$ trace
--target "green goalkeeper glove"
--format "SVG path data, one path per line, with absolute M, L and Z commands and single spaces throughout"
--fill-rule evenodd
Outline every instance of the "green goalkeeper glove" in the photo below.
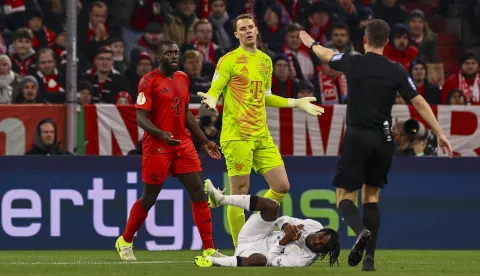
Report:
M 203 98 L 201 102 L 202 103 L 208 108 L 211 110 L 215 110 L 216 109 L 216 105 L 217 101 L 214 97 L 203 92 L 197 92 L 197 95 Z
M 313 116 L 319 116 L 323 114 L 324 112 L 324 108 L 320 107 L 310 103 L 316 101 L 316 97 L 302 97 L 304 98 L 296 99 L 294 101 L 294 107 L 300 109 L 309 114 Z

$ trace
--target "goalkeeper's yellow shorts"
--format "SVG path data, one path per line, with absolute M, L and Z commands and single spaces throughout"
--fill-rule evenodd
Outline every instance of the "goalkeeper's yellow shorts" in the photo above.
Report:
M 284 165 L 284 163 L 278 148 L 275 144 L 272 137 L 270 135 L 267 139 L 259 141 L 250 141 L 234 140 L 221 142 L 221 150 L 226 159 L 226 164 L 229 177 L 230 176 L 250 175 L 252 168 L 253 168 L 257 174 L 263 175 L 271 169 Z

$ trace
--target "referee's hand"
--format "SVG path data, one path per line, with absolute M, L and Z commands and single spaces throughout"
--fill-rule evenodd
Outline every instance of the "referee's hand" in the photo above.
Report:
M 300 32 L 299 36 L 304 45 L 308 48 L 310 48 L 315 41 L 308 33 L 304 31 L 300 31 Z
M 441 134 L 437 134 L 437 141 L 438 145 L 442 150 L 443 154 L 447 153 L 449 158 L 452 158 L 453 156 L 453 150 L 451 145 L 446 137 L 444 133 L 439 133 Z

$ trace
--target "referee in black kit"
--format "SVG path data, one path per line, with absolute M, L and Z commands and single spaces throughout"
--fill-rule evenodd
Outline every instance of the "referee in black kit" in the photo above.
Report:
M 345 74 L 347 78 L 348 88 L 348 97 L 346 121 L 347 126 L 335 177 L 332 184 L 336 187 L 336 200 L 338 210 L 346 224 L 352 228 L 357 236 L 348 259 L 349 266 L 358 266 L 366 250 L 363 266 L 363 271 L 374 271 L 374 256 L 380 223 L 380 214 L 378 205 L 380 189 L 387 183 L 387 176 L 391 166 L 394 149 L 391 112 L 398 91 L 406 102 L 411 102 L 421 116 L 431 127 L 437 136 L 439 146 L 451 158 L 453 154 L 451 146 L 439 125 L 429 105 L 417 91 L 415 86 L 407 71 L 399 64 L 391 61 L 383 56 L 383 50 L 388 41 L 390 29 L 387 23 L 383 20 L 375 19 L 368 23 L 365 30 L 364 41 L 365 55 L 337 54 L 316 42 L 304 31 L 300 32 L 300 37 L 305 46 L 312 49 L 322 62 L 328 62 L 330 67 Z M 362 189 L 363 223 L 358 209 L 354 204 L 359 189 Z

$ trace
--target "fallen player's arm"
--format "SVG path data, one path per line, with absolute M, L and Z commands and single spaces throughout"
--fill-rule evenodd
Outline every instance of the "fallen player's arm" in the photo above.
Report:
M 164 132 L 157 127 L 148 119 L 149 111 L 149 110 L 144 109 L 140 108 L 136 108 L 136 117 L 138 126 L 139 126 L 144 130 L 153 135 L 158 137 L 162 137 L 162 135 Z
M 210 142 L 198 125 L 196 122 L 195 118 L 189 109 L 189 105 L 187 103 L 185 111 L 186 121 L 186 126 L 187 128 L 200 143 L 202 146 L 205 145 Z
M 319 222 L 311 219 L 300 219 L 292 217 L 287 216 L 283 216 L 279 218 L 278 218 L 275 223 L 278 228 L 283 230 L 289 225 L 303 225 L 303 229 L 308 232 L 315 232 L 320 230 L 323 229 L 323 225 Z

